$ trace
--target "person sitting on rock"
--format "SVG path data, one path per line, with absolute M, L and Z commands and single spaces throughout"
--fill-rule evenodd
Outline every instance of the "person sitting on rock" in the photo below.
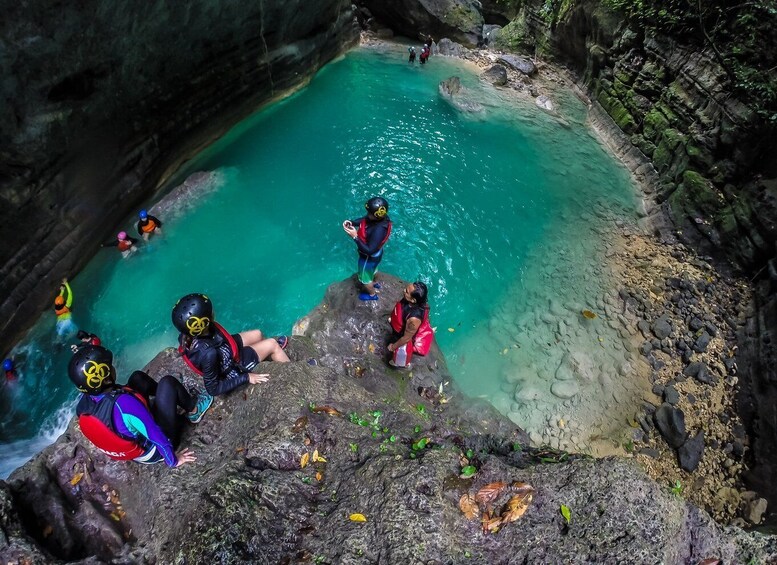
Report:
M 403 298 L 396 303 L 389 320 L 392 328 L 392 337 L 387 349 L 393 355 L 388 364 L 401 368 L 410 366 L 413 354 L 426 355 L 430 349 L 433 338 L 433 331 L 428 322 L 429 314 L 429 307 L 427 303 L 428 289 L 423 282 L 417 281 L 406 286 L 403 292 Z
M 55 297 L 54 304 L 54 309 L 56 316 L 56 330 L 58 338 L 63 338 L 70 335 L 76 331 L 76 327 L 72 319 L 72 314 L 71 309 L 73 301 L 73 294 L 67 278 L 63 278 L 62 282 L 59 288 L 59 294 Z
M 112 353 L 102 346 L 86 345 L 74 352 L 68 367 L 69 378 L 82 393 L 76 408 L 80 428 L 86 438 L 112 459 L 131 460 L 147 465 L 163 461 L 170 467 L 177 467 L 197 460 L 189 448 L 174 452 L 180 440 L 183 420 L 178 413 L 179 406 L 186 414 L 191 422 L 198 423 L 214 399 L 204 394 L 194 398 L 179 381 L 170 375 L 163 377 L 158 383 L 141 370 L 133 372 L 126 386 L 117 385 Z
M 362 286 L 362 291 L 359 295 L 359 299 L 364 301 L 379 300 L 376 289 L 380 289 L 380 284 L 375 281 L 378 266 L 382 259 L 384 246 L 391 234 L 392 223 L 388 215 L 389 204 L 383 197 L 372 197 L 364 204 L 368 214 L 361 218 L 353 220 L 344 220 L 343 229 L 356 243 L 358 253 L 357 272 L 357 279 Z
M 137 224 L 137 230 L 139 234 L 145 241 L 149 241 L 151 234 L 160 235 L 162 234 L 161 226 L 162 222 L 154 216 L 148 214 L 147 210 L 143 209 L 138 213 L 139 220 Z
M 137 251 L 137 246 L 135 245 L 138 240 L 129 236 L 126 232 L 122 231 L 117 234 L 116 239 L 107 243 L 101 244 L 101 247 L 117 247 L 121 253 L 123 258 L 128 258 L 133 253 Z
M 179 350 L 188 366 L 197 374 L 203 377 L 205 388 L 213 396 L 225 394 L 245 384 L 256 384 L 267 382 L 269 375 L 252 372 L 261 361 L 268 359 L 278 362 L 290 362 L 284 350 L 289 340 L 286 336 L 265 339 L 260 330 L 251 330 L 231 335 L 215 321 L 212 301 L 204 294 L 194 293 L 182 297 L 172 309 L 172 323 L 180 333 L 179 340 Z

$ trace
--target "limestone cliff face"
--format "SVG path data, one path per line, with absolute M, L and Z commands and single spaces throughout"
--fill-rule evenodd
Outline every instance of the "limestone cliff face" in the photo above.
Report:
M 359 302 L 354 280 L 333 284 L 320 305 L 296 325 L 289 349 L 291 364 L 262 364 L 271 381 L 219 397 L 201 422 L 185 431 L 182 444 L 196 451 L 197 462 L 177 469 L 108 460 L 85 440 L 74 421 L 62 438 L 0 484 L 0 561 L 23 563 L 76 562 L 83 563 L 447 563 L 454 564 L 563 563 L 697 563 L 712 557 L 726 563 L 769 562 L 777 557 L 776 539 L 716 525 L 709 516 L 658 485 L 628 460 L 597 460 L 527 447 L 528 437 L 488 404 L 461 397 L 450 380 L 443 356 L 435 346 L 425 358 L 415 357 L 412 371 L 395 371 L 384 362 L 389 332 L 386 317 L 406 284 L 387 275 L 380 302 Z M 491 507 L 498 516 L 506 513 L 512 495 L 529 490 L 533 496 L 524 515 L 484 533 L 481 520 L 462 513 L 460 499 L 489 485 Z M 155 379 L 170 372 L 194 379 L 173 349 L 159 354 L 146 369 Z M 571 509 L 571 523 L 566 523 L 559 510 L 562 504 Z M 478 471 L 467 479 L 463 467 L 471 466 Z M 351 520 L 358 512 L 366 521 Z M 305 362 L 316 357 L 317 367 Z
M 59 278 L 75 272 L 114 231 L 116 223 L 156 189 L 161 181 L 179 163 L 264 102 L 306 82 L 318 68 L 359 40 L 349 0 L 263 0 L 256 2 L 230 2 L 219 0 L 124 2 L 98 0 L 64 3 L 33 0 L 26 2 L 4 2 L 0 33 L 0 204 L 4 213 L 0 228 L 0 347 L 4 350 L 40 310 L 49 306 Z

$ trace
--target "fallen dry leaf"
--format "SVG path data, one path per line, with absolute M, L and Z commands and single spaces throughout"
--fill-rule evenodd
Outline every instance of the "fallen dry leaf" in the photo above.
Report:
M 84 473 L 76 473 L 71 480 L 70 483 L 73 486 L 75 486 L 80 482 L 84 475 Z
M 494 482 L 486 485 L 479 490 L 475 496 L 477 502 L 484 505 L 493 502 L 507 486 L 507 484 L 503 482 Z
M 368 347 L 368 349 L 370 353 L 374 353 L 375 349 L 375 345 L 372 343 L 370 343 Z
M 318 450 L 314 450 L 312 458 L 313 462 L 327 462 L 327 461 L 323 456 L 319 455 Z
M 462 512 L 468 520 L 471 520 L 479 517 L 480 511 L 477 502 L 474 497 L 467 493 L 462 496 L 459 501 L 459 507 Z
M 334 408 L 329 406 L 318 406 L 311 410 L 315 413 L 325 413 L 332 416 L 342 416 L 341 412 Z
M 317 472 L 315 476 L 317 481 L 321 482 L 320 481 L 322 480 L 323 476 L 321 472 Z
M 235 449 L 236 453 L 240 453 L 244 451 L 246 449 L 243 447 L 239 447 Z
M 293 433 L 298 433 L 305 429 L 308 423 L 308 419 L 307 416 L 300 416 L 295 422 L 292 428 Z
M 307 451 L 301 456 L 300 461 L 300 465 L 303 469 L 307 466 L 309 461 L 310 455 Z
M 534 490 L 532 486 L 527 483 L 521 482 L 514 482 L 511 486 L 511 490 L 516 493 L 520 493 L 533 492 Z
M 502 520 L 500 517 L 496 517 L 489 520 L 484 527 L 484 531 L 487 531 L 491 533 L 494 533 L 498 532 L 502 524 Z
M 501 521 L 504 524 L 517 520 L 526 512 L 532 500 L 533 496 L 531 492 L 528 493 L 515 495 L 511 497 L 507 504 L 505 509 L 502 514 Z
M 349 516 L 350 520 L 354 522 L 366 522 L 367 518 L 362 514 L 358 513 L 354 513 Z
M 305 437 L 305 440 L 304 438 L 303 443 L 307 446 L 309 446 L 311 443 L 311 439 L 309 437 Z

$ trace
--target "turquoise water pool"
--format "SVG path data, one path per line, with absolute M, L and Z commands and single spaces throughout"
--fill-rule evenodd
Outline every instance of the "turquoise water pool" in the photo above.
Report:
M 339 226 L 343 219 L 361 216 L 364 201 L 374 194 L 388 198 L 395 227 L 380 268 L 406 279 L 422 279 L 429 284 L 433 324 L 457 382 L 470 394 L 485 396 L 527 429 L 542 425 L 532 414 L 583 410 L 586 386 L 568 399 L 552 393 L 550 382 L 565 381 L 556 368 L 570 364 L 579 381 L 584 370 L 617 375 L 631 359 L 616 330 L 598 319 L 588 323 L 579 317 L 580 308 L 602 309 L 609 291 L 602 253 L 608 227 L 618 218 L 632 222 L 637 204 L 627 172 L 598 145 L 584 125 L 586 107 L 571 95 L 555 94 L 563 120 L 540 111 L 531 100 L 516 100 L 483 83 L 460 61 L 437 57 L 424 67 L 406 65 L 403 47 L 356 50 L 324 68 L 306 89 L 253 115 L 183 168 L 171 183 L 171 188 L 199 170 L 211 173 L 185 199 L 149 205 L 165 223 L 163 236 L 141 246 L 139 253 L 124 261 L 114 249 L 103 250 L 71 281 L 75 295 L 73 320 L 80 327 L 97 333 L 116 355 L 116 365 L 123 379 L 175 341 L 169 310 L 180 295 L 203 291 L 213 298 L 220 322 L 232 331 L 256 326 L 269 333 L 289 333 L 292 324 L 320 301 L 327 285 L 354 272 L 355 248 Z M 65 345 L 55 344 L 53 312 L 48 312 L 15 349 L 21 375 L 19 382 L 3 389 L 0 423 L 0 475 L 4 476 L 59 434 L 70 416 L 76 394 L 65 373 L 69 353 Z M 476 116 L 461 115 L 438 96 L 437 83 L 455 73 L 486 109 Z M 132 233 L 133 216 L 115 227 Z

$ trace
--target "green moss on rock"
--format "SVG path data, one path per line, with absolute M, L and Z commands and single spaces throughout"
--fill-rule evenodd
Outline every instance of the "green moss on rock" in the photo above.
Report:
M 603 90 L 599 92 L 597 99 L 602 106 L 612 118 L 619 128 L 628 134 L 635 133 L 636 128 L 636 124 L 632 116 L 620 100 L 612 96 Z

